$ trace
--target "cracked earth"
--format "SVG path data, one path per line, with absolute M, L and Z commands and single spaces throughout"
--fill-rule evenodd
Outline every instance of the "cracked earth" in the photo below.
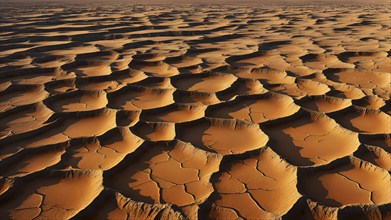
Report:
M 1 8 L 0 25 L 0 219 L 304 219 L 391 219 L 390 173 L 391 169 L 390 48 L 390 6 L 373 4 L 317 5 L 132 5 L 57 4 L 17 6 L 5 3 Z

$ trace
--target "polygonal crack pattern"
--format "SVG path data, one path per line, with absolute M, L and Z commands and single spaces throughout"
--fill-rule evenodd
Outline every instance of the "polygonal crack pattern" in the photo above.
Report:
M 390 5 L 303 5 L 299 6 L 189 5 L 98 5 L 38 5 L 20 6 L 1 4 L 0 33 L 0 213 L 1 219 L 292 219 L 386 219 L 391 217 L 390 199 L 391 142 L 389 13 Z

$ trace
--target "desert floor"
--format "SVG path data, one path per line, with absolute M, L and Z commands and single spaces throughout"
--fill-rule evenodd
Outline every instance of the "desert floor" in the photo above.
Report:
M 334 5 L 184 5 L 61 5 L 56 4 L 40 5 L 29 4 L 24 6 L 2 5 L 0 20 L 0 194 L 0 219 L 307 219 L 391 219 L 390 173 L 391 168 L 390 51 L 390 6 L 362 4 Z

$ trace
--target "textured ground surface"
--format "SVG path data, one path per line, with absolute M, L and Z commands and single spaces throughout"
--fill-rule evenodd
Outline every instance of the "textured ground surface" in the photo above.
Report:
M 0 68 L 0 219 L 65 219 L 73 217 L 79 219 L 282 219 L 390 219 L 391 122 L 390 97 L 390 6 L 352 5 L 348 6 L 332 5 L 290 7 L 274 6 L 150 6 L 92 7 L 87 6 L 2 7 L 0 30 L 1 57 Z

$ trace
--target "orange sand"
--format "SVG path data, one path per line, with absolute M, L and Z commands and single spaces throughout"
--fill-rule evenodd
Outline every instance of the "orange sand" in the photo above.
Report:
M 391 136 L 390 6 L 352 0 L 347 4 L 335 4 L 317 0 L 277 1 L 268 0 L 266 5 L 258 3 L 229 5 L 225 4 L 180 4 L 140 5 L 107 3 L 69 4 L 5 3 L 1 0 L 0 35 L 0 219 L 257 219 L 391 219 Z M 155 1 L 153 3 L 169 3 L 175 0 Z

